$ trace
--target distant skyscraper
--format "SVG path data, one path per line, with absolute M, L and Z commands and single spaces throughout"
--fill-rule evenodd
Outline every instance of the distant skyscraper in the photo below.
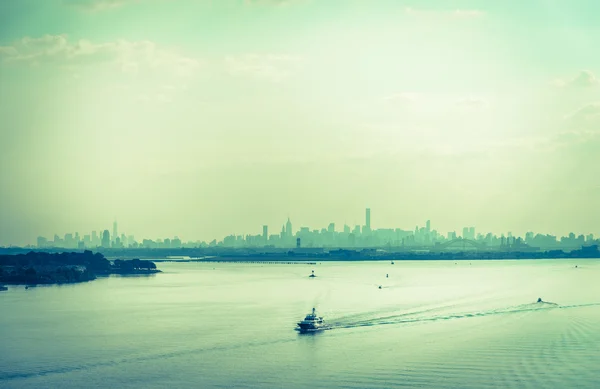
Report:
M 427 220 L 426 223 L 426 231 L 429 232 L 431 231 L 431 225 L 430 220 Z
M 116 219 L 113 224 L 113 240 L 117 238 L 118 237 L 118 233 L 117 222 Z
M 365 226 L 367 231 L 370 231 L 371 229 L 371 212 L 370 208 L 366 208 L 366 222 Z
M 265 243 L 266 244 L 268 240 L 268 227 L 267 225 L 263 225 L 263 240 Z
M 48 242 L 46 238 L 40 236 L 40 237 L 37 238 L 37 247 L 40 248 L 48 246 Z
M 530 231 L 531 232 L 527 232 L 525 236 L 525 241 L 529 243 L 529 242 L 533 241 L 534 235 L 534 233 Z
M 287 237 L 292 237 L 293 233 L 292 232 L 292 225 L 289 216 L 285 226 L 285 232 Z
M 104 230 L 102 236 L 102 241 L 101 246 L 105 248 L 109 248 L 110 246 L 110 234 L 108 230 Z

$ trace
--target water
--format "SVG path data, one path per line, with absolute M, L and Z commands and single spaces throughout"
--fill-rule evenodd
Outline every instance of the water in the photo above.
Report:
M 600 264 L 599 260 L 541 261 L 451 261 L 341 262 L 312 265 L 273 265 L 221 263 L 159 263 L 164 273 L 146 277 L 110 277 L 83 284 L 29 288 L 10 287 L 9 291 L 0 293 L 0 388 L 162 388 L 166 387 L 347 388 L 429 387 L 434 388 L 598 388 L 600 384 L 597 368 L 600 363 Z M 330 331 L 305 335 L 294 332 L 295 323 L 315 306 L 333 327 Z M 317 278 L 308 278 L 314 268 Z M 534 303 L 540 296 L 546 303 Z

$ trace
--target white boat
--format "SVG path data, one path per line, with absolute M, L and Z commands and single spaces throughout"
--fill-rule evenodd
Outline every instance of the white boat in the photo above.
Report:
M 314 332 L 324 330 L 330 328 L 324 321 L 323 317 L 318 316 L 314 307 L 311 313 L 305 316 L 304 320 L 300 321 L 296 329 L 301 332 Z

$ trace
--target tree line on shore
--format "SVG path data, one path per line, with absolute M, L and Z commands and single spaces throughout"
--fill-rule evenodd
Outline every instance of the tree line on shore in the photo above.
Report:
M 128 260 L 117 259 L 112 262 L 107 259 L 100 253 L 95 253 L 87 250 L 82 253 L 72 252 L 55 253 L 39 252 L 32 251 L 26 254 L 10 255 L 0 255 L 0 283 L 25 284 L 43 284 L 64 283 L 83 282 L 95 279 L 97 275 L 118 274 L 132 274 L 160 272 L 152 261 L 136 259 Z

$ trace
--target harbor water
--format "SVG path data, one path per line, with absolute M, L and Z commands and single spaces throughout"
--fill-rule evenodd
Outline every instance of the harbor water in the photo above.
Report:
M 318 262 L 314 264 L 157 263 L 163 273 L 149 276 L 112 276 L 81 284 L 30 287 L 12 286 L 0 295 L 0 388 L 226 388 L 388 388 L 392 387 L 469 388 L 600 388 L 600 260 L 582 260 L 456 261 L 412 261 Z M 314 306 L 332 329 L 304 335 L 294 331 L 296 325 Z

